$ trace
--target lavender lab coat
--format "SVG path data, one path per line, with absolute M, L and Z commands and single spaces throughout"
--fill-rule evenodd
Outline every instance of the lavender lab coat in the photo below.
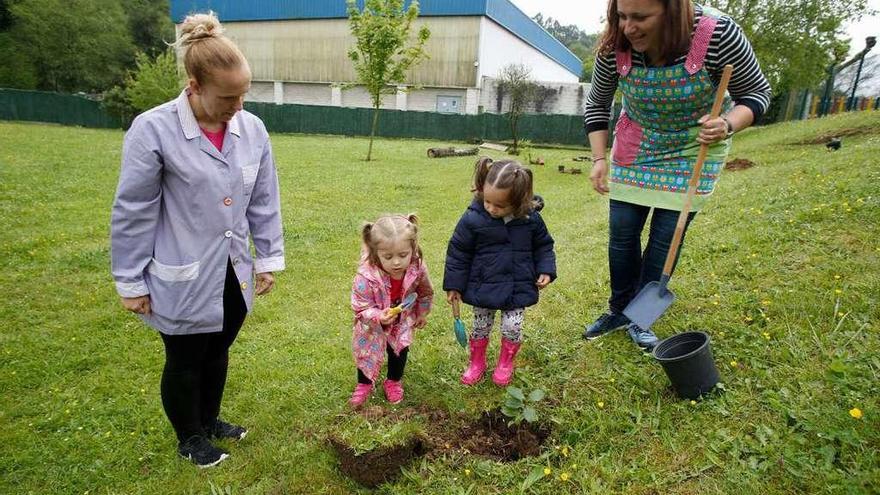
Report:
M 142 317 L 147 324 L 165 334 L 174 335 L 216 332 L 221 330 L 223 319 L 223 291 L 228 258 L 232 261 L 248 310 L 253 306 L 253 273 L 282 271 L 285 266 L 278 181 L 268 134 L 261 119 L 246 111 L 240 111 L 229 121 L 221 153 L 201 132 L 184 91 L 177 99 L 154 108 L 137 117 L 124 138 L 122 165 L 111 221 L 111 250 L 112 272 L 119 296 L 134 297 L 150 294 L 152 315 Z M 253 239 L 257 259 L 252 259 L 249 248 L 249 236 Z

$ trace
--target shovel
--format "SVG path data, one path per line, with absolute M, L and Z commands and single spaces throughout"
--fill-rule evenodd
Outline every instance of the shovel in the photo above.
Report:
M 389 309 L 389 315 L 395 316 L 399 314 L 404 310 L 408 310 L 413 304 L 416 301 L 417 295 L 416 293 L 411 293 L 405 297 L 402 303 L 397 306 L 393 307 Z
M 687 197 L 683 208 L 680 213 L 660 280 L 649 282 L 635 297 L 623 311 L 624 315 L 640 327 L 647 330 L 662 315 L 675 299 L 675 294 L 668 290 L 667 286 L 681 241 L 693 198 L 700 178 L 702 169 L 708 150 L 708 145 L 701 144 L 692 175 L 688 183 Z M 711 118 L 719 117 L 727 86 L 733 69 L 732 65 L 725 65 L 711 113 Z
M 454 320 L 454 328 L 455 336 L 458 342 L 462 347 L 466 347 L 468 342 L 467 332 L 464 324 L 460 318 L 460 304 L 458 300 L 453 300 L 452 305 Z

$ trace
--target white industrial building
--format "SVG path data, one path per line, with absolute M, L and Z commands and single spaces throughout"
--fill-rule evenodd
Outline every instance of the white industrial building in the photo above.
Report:
M 398 86 L 396 93 L 385 97 L 382 108 L 390 109 L 475 114 L 482 112 L 501 113 L 506 111 L 506 100 L 498 98 L 495 79 L 503 66 L 512 63 L 524 64 L 531 69 L 532 78 L 543 87 L 541 98 L 531 110 L 538 113 L 581 114 L 588 85 L 578 83 L 583 64 L 577 57 L 508 0 L 422 0 L 420 4 L 420 16 L 414 24 L 414 30 L 426 24 L 432 33 L 425 47 L 430 58 L 411 71 L 407 83 L 416 87 Z M 370 97 L 363 88 L 349 85 L 357 79 L 347 52 L 355 42 L 350 32 L 344 0 L 254 0 L 247 2 L 236 0 L 171 0 L 172 19 L 179 24 L 188 13 L 212 10 L 217 13 L 229 37 L 235 40 L 251 64 L 254 80 L 247 100 L 275 103 L 351 107 L 371 107 Z

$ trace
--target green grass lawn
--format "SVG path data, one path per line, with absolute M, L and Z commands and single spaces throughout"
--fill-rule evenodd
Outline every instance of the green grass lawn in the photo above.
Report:
M 725 173 L 709 206 L 694 220 L 672 287 L 679 299 L 654 328 L 661 337 L 696 328 L 710 333 L 724 391 L 692 404 L 672 397 L 664 371 L 620 332 L 589 343 L 580 338 L 582 326 L 604 309 L 607 296 L 607 200 L 593 193 L 585 175 L 561 175 L 555 168 L 580 151 L 546 150 L 547 167 L 535 167 L 536 191 L 547 199 L 543 215 L 556 241 L 559 277 L 529 314 L 515 383 L 528 389 L 543 388 L 548 396 L 537 412 L 554 429 L 542 456 L 505 464 L 457 452 L 432 454 L 410 466 L 398 480 L 379 489 L 387 493 L 517 493 L 533 469 L 547 467 L 551 471 L 526 490 L 531 493 L 878 493 L 880 489 L 880 305 L 880 112 L 866 112 L 750 130 L 737 137 L 731 158 L 747 158 L 757 164 L 749 170 Z M 437 293 L 427 328 L 417 334 L 406 375 L 406 407 L 428 407 L 473 417 L 500 404 L 504 393 L 487 380 L 472 389 L 457 384 L 467 355 L 453 340 L 451 315 L 441 294 L 445 244 L 468 201 L 472 158 L 427 159 L 425 148 L 441 143 L 401 140 L 376 142 L 374 163 L 363 163 L 367 141 L 359 138 L 277 135 L 272 138 L 280 175 L 288 270 L 278 276 L 277 290 L 258 301 L 233 348 L 223 416 L 252 430 L 219 468 L 201 471 L 175 456 L 176 441 L 158 400 L 163 348 L 159 337 L 120 307 L 109 272 L 109 215 L 120 163 L 122 132 L 0 122 L 0 323 L 0 494 L 192 493 L 350 493 L 364 490 L 341 473 L 326 439 L 335 434 L 362 449 L 394 443 L 426 427 L 424 418 L 377 420 L 352 414 L 345 405 L 356 379 L 350 352 L 351 319 L 349 292 L 359 252 L 359 224 L 384 212 L 417 212 L 423 220 L 423 247 Z M 843 129 L 859 129 L 831 154 L 820 144 L 794 144 Z M 489 352 L 497 356 L 497 328 Z M 860 420 L 849 415 L 854 407 L 864 412 Z M 379 392 L 371 403 L 385 404 Z

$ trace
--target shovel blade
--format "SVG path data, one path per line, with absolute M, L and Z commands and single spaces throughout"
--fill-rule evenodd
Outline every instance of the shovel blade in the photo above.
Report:
M 467 332 L 465 328 L 464 324 L 460 319 L 456 319 L 454 324 L 454 328 L 456 339 L 462 347 L 466 347 L 468 341 Z
M 666 287 L 658 282 L 654 281 L 647 284 L 628 305 L 623 311 L 623 314 L 638 326 L 644 329 L 649 329 L 652 325 L 666 310 L 675 301 L 675 295 Z

